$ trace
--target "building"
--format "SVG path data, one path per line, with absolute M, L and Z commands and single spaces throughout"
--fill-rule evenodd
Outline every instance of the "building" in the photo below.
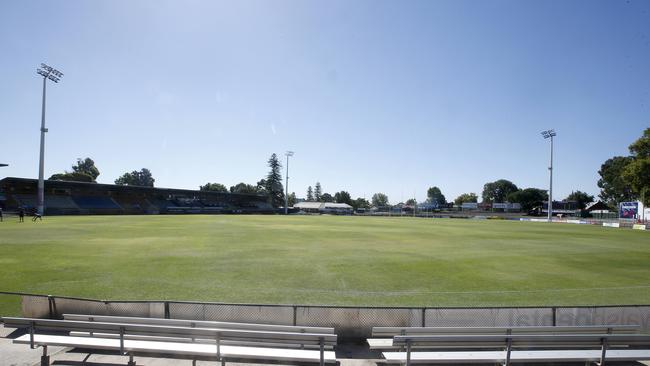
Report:
M 331 214 L 344 215 L 351 215 L 353 212 L 353 207 L 347 204 L 343 203 L 321 202 L 299 202 L 294 205 L 294 208 L 307 213 Z
M 132 186 L 80 182 L 45 180 L 45 211 L 46 215 L 89 214 L 166 214 L 189 213 L 274 213 L 275 209 L 269 204 L 266 196 L 193 190 Z M 15 178 L 0 179 L 0 199 L 0 206 L 7 210 L 16 210 L 21 207 L 30 212 L 35 211 L 37 200 L 37 187 L 38 183 L 37 179 Z

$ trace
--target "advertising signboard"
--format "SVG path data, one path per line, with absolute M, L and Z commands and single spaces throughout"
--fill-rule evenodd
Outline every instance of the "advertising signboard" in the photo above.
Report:
M 638 212 L 639 207 L 638 202 L 621 202 L 619 206 L 619 216 L 620 218 L 631 219 L 635 219 L 638 217 L 639 211 Z

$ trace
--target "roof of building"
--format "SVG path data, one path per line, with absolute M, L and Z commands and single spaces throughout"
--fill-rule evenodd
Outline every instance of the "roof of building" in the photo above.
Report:
M 305 201 L 303 202 L 299 202 L 294 204 L 294 208 L 305 209 L 320 209 L 322 204 L 322 202 L 313 202 Z
M 352 206 L 344 203 L 322 202 L 299 202 L 295 204 L 294 203 L 294 207 L 300 209 L 311 209 L 315 210 L 334 209 L 352 209 Z

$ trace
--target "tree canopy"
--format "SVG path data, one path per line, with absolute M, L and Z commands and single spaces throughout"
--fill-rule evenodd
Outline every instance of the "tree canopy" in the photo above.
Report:
M 314 198 L 312 186 L 308 186 L 306 199 L 309 203 L 310 202 L 314 201 Z
M 320 202 L 334 202 L 334 198 L 331 194 L 327 193 L 323 193 L 320 197 Z
M 94 162 L 91 158 L 87 158 L 83 159 L 79 158 L 78 157 L 76 165 L 72 165 L 72 172 L 65 171 L 64 173 L 60 173 L 52 175 L 49 180 L 69 181 L 86 182 L 96 182 L 96 178 L 100 175 L 99 169 L 95 166 Z
M 209 182 L 204 185 L 199 186 L 199 190 L 202 191 L 225 192 L 229 192 L 225 185 L 218 183 L 209 183 Z
M 372 205 L 376 207 L 384 207 L 389 205 L 389 201 L 387 195 L 383 193 L 375 193 L 372 197 L 371 202 L 372 200 Z
M 541 206 L 544 201 L 548 200 L 548 194 L 546 190 L 535 188 L 527 188 L 509 193 L 506 198 L 506 201 L 513 203 L 520 203 L 523 209 L 528 211 L 532 209 L 537 206 Z
M 634 195 L 639 198 L 646 205 L 650 205 L 650 128 L 647 128 L 639 139 L 628 147 L 632 156 L 632 161 L 623 169 L 622 176 L 625 181 L 628 182 Z
M 518 187 L 510 181 L 505 179 L 501 179 L 494 182 L 485 183 L 482 194 L 482 198 L 483 202 L 489 203 L 498 202 L 505 202 L 507 198 L 508 194 L 518 191 Z
M 432 203 L 436 203 L 440 205 L 445 204 L 447 203 L 445 197 L 437 186 L 433 186 L 428 189 L 427 192 L 428 201 Z
M 354 200 L 353 200 L 351 204 L 355 210 L 358 209 L 369 209 L 371 206 L 369 201 L 364 198 L 360 197 Z
M 477 203 L 478 201 L 478 196 L 474 193 L 464 193 L 460 195 L 454 200 L 455 204 L 460 206 L 464 203 Z
M 594 196 L 584 192 L 577 190 L 568 195 L 565 201 L 573 201 L 577 202 L 577 205 L 580 210 L 585 209 L 587 204 L 593 202 L 594 200 Z
M 116 185 L 143 186 L 148 187 L 153 187 L 155 180 L 150 172 L 147 168 L 143 168 L 139 171 L 134 171 L 125 173 L 114 181 Z
M 321 197 L 322 193 L 322 188 L 320 182 L 316 182 L 316 184 L 314 190 L 314 201 L 320 202 L 322 201 Z
M 349 193 L 345 191 L 335 192 L 334 198 L 335 202 L 339 203 L 343 203 L 347 204 L 352 205 L 352 201 L 351 197 Z
M 275 153 L 273 153 L 268 161 L 268 165 L 270 169 L 265 181 L 265 190 L 269 197 L 269 203 L 274 207 L 279 207 L 284 205 L 284 193 L 281 172 L 280 174 L 281 165 Z
M 230 187 L 230 193 L 243 194 L 257 194 L 259 193 L 257 187 L 242 182 Z
M 605 161 L 598 172 L 601 177 L 597 184 L 601 189 L 599 197 L 611 206 L 617 206 L 619 202 L 630 201 L 636 199 L 636 196 L 633 192 L 630 182 L 622 176 L 625 169 L 634 159 L 633 157 L 628 157 L 616 156 Z

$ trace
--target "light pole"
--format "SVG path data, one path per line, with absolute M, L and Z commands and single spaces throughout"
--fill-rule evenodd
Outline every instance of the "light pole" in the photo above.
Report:
M 286 191 L 285 198 L 285 214 L 288 214 L 288 197 L 289 193 L 288 184 L 289 174 L 288 176 L 289 168 L 289 157 L 293 156 L 295 152 L 291 151 L 286 151 L 285 155 L 287 159 L 286 168 L 286 178 L 285 187 Z
M 40 141 L 39 175 L 38 188 L 37 211 L 40 215 L 44 215 L 44 160 L 45 138 L 45 133 L 49 131 L 45 127 L 46 90 L 46 83 L 47 79 L 57 83 L 63 75 L 61 72 L 41 62 L 41 66 L 36 72 L 43 77 L 42 113 Z
M 548 210 L 548 221 L 551 222 L 552 220 L 552 203 L 553 173 L 553 139 L 556 135 L 556 132 L 552 129 L 549 130 L 541 131 L 541 133 L 545 140 L 550 138 L 550 164 L 549 168 L 550 180 L 549 187 Z

